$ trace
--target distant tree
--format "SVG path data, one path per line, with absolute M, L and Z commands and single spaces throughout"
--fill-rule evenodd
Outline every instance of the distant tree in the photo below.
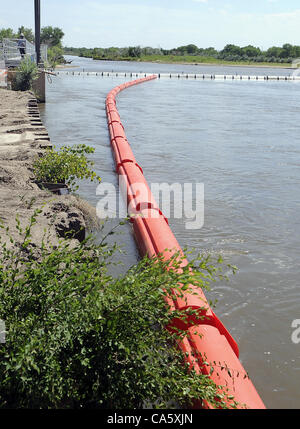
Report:
M 128 57 L 129 55 L 129 48 L 127 47 L 123 47 L 125 48 L 120 48 L 119 50 L 120 56 L 124 58 L 124 57 Z
M 300 56 L 300 46 L 294 46 L 294 50 L 295 58 L 299 58 Z
M 189 45 L 180 46 L 172 51 L 176 51 L 180 53 L 180 55 L 184 55 L 188 54 L 189 55 L 193 55 L 197 54 L 199 49 L 198 48 L 197 46 L 193 44 L 189 44 Z
M 53 69 L 57 64 L 61 64 L 65 63 L 64 55 L 64 51 L 62 47 L 58 46 L 54 46 L 48 49 L 48 51 L 47 58 L 48 56 L 48 61 Z
M 50 26 L 46 26 L 48 27 L 43 27 L 41 30 L 41 43 L 47 44 L 50 47 L 56 46 L 60 46 L 61 48 L 61 42 L 64 35 L 63 31 L 60 28 L 56 27 L 54 28 Z
M 133 47 L 129 47 L 128 50 L 128 55 L 131 57 L 136 58 L 140 58 L 142 53 L 141 47 L 140 46 L 137 46 Z
M 146 55 L 144 56 L 151 55 L 162 55 L 162 50 L 159 48 L 145 47 L 143 48 L 142 49 L 142 55 Z
M 280 58 L 282 53 L 282 48 L 274 46 L 267 50 L 265 54 L 267 57 Z
M 232 44 L 227 44 L 224 48 L 220 53 L 222 57 L 227 58 L 225 57 L 239 56 L 243 55 L 243 51 L 242 50 L 239 46 Z
M 186 46 L 186 50 L 188 54 L 193 55 L 193 54 L 197 54 L 198 50 L 198 47 L 197 46 L 193 44 L 190 44 Z
M 32 43 L 33 43 L 35 38 L 33 33 L 32 29 L 28 28 L 25 28 L 24 26 L 20 26 L 17 33 L 17 37 L 19 38 L 21 34 L 24 34 L 26 40 Z
M 262 53 L 260 49 L 260 48 L 255 47 L 251 45 L 249 45 L 242 48 L 241 47 L 242 53 L 250 58 L 260 56 Z
M 298 53 L 297 47 L 290 44 L 284 44 L 282 48 L 281 57 L 282 58 L 293 58 L 297 57 L 297 53 Z
M 16 38 L 16 34 L 15 34 L 13 29 L 9 28 L 4 28 L 0 29 L 0 40 L 4 40 L 2 39 L 7 38 L 11 39 Z
M 218 52 L 214 47 L 210 47 L 208 48 L 202 49 L 202 51 L 201 55 L 210 56 L 210 57 L 213 56 L 211 57 L 217 56 Z
M 100 58 L 105 56 L 104 49 L 100 48 L 94 48 L 92 52 L 93 59 L 94 57 L 96 58 Z
M 111 47 L 107 49 L 105 49 L 105 53 L 108 58 L 110 58 L 114 59 L 119 57 L 120 55 L 120 49 L 116 47 Z

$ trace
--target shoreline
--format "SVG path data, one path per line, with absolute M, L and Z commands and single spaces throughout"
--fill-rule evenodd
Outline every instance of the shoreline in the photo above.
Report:
M 101 62 L 136 62 L 140 64 L 145 63 L 157 64 L 168 65 L 175 65 L 206 66 L 224 67 L 245 68 L 267 68 L 293 70 L 297 70 L 297 68 L 287 66 L 287 63 L 283 64 L 271 63 L 272 64 L 246 63 L 245 64 L 241 63 L 237 64 L 233 62 L 232 64 L 229 62 L 192 62 L 170 61 L 165 61 L 146 59 L 141 60 L 135 59 L 122 58 L 114 59 L 94 59 L 91 57 L 77 57 L 79 58 L 92 59 L 90 60 Z M 60 65 L 56 68 L 77 68 L 81 66 L 74 66 L 67 64 L 69 65 Z
M 16 242 L 20 241 L 20 235 L 16 227 L 16 216 L 19 217 L 21 227 L 24 231 L 36 209 L 41 209 L 41 213 L 38 217 L 38 222 L 33 226 L 31 243 L 38 259 L 39 249 L 46 230 L 47 234 L 47 246 L 57 246 L 60 240 L 67 238 L 67 234 L 75 230 L 74 243 L 84 240 L 86 232 L 97 226 L 96 210 L 85 201 L 73 194 L 61 195 L 56 195 L 40 188 L 35 180 L 32 167 L 34 160 L 37 156 L 42 156 L 45 150 L 52 147 L 48 133 L 41 121 L 35 96 L 32 92 L 17 92 L 0 88 L 0 95 L 0 217 L 5 229 L 9 227 L 9 232 Z M 5 236 L 4 230 L 1 234 L 2 242 L 6 242 L 7 246 L 11 246 L 9 238 Z
M 238 64 L 233 64 L 233 65 L 226 63 L 219 63 L 221 64 L 215 63 L 175 63 L 178 64 L 191 65 L 200 66 L 204 65 L 205 66 L 218 66 L 227 67 L 246 68 L 274 68 L 292 70 L 296 70 L 295 68 L 277 65 L 272 66 L 270 65 L 256 65 L 258 64 L 253 65 L 245 64 L 246 65 Z M 166 63 L 169 64 L 176 64 L 174 63 Z
M 287 68 L 286 64 L 282 65 L 270 65 L 268 64 L 266 65 L 254 63 L 253 65 L 251 64 L 240 64 L 220 63 L 205 63 L 177 62 L 172 62 L 150 61 L 138 61 L 139 63 L 148 62 L 156 64 L 165 64 L 169 65 L 171 64 L 178 65 L 182 65 L 203 66 L 214 66 L 219 67 L 217 66 L 226 67 L 235 67 L 239 68 L 243 67 L 248 68 L 276 68 L 281 69 L 296 70 L 296 68 L 288 67 Z M 93 60 L 96 61 L 98 60 Z
M 62 64 L 57 65 L 55 67 L 55 71 L 56 69 L 71 68 L 79 68 L 79 66 L 73 66 L 69 64 L 64 64 L 66 65 Z

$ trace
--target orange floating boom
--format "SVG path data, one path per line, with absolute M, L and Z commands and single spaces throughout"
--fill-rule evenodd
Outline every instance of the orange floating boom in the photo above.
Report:
M 228 397 L 226 401 L 228 405 L 232 405 L 232 398 L 239 404 L 237 408 L 258 409 L 265 409 L 265 406 L 239 360 L 239 350 L 235 341 L 222 323 L 211 309 L 202 290 L 197 288 L 197 296 L 188 292 L 183 294 L 183 297 L 173 296 L 167 300 L 171 310 L 184 311 L 191 308 L 197 313 L 184 322 L 179 318 L 174 319 L 172 326 L 180 329 L 187 330 L 189 334 L 179 345 L 187 362 L 198 373 L 206 374 L 219 386 L 225 387 Z M 128 82 L 113 89 L 106 98 L 106 110 L 111 146 L 114 154 L 117 172 L 126 185 L 128 212 L 132 220 L 135 238 L 142 256 L 148 255 L 150 257 L 160 255 L 167 260 L 173 255 L 178 253 L 183 256 L 183 252 L 168 224 L 167 220 L 159 208 L 144 176 L 142 168 L 138 165 L 126 136 L 116 105 L 115 97 L 121 91 L 134 85 L 140 84 L 157 78 L 156 74 L 145 78 Z M 198 408 L 213 408 L 204 401 L 197 401 L 194 405 Z M 183 259 L 181 266 L 187 265 L 187 261 Z M 196 287 L 191 285 L 190 290 Z

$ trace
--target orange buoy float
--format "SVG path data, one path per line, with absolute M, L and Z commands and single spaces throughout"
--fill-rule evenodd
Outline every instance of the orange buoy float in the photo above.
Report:
M 177 342 L 187 363 L 199 373 L 205 374 L 219 386 L 225 387 L 228 397 L 227 402 L 230 407 L 233 398 L 238 403 L 237 408 L 260 409 L 266 409 L 264 404 L 248 376 L 239 359 L 239 350 L 236 342 L 222 323 L 212 310 L 202 290 L 190 284 L 189 292 L 182 293 L 179 297 L 176 293 L 165 299 L 171 310 L 184 311 L 188 309 L 194 310 L 192 316 L 185 318 L 184 322 L 178 317 L 174 319 L 168 329 L 178 328 L 187 331 L 188 335 L 184 340 Z M 166 260 L 179 253 L 184 259 L 183 252 L 170 227 L 167 220 L 158 206 L 144 176 L 143 171 L 136 160 L 126 136 L 116 105 L 115 96 L 121 91 L 132 86 L 156 79 L 156 74 L 140 79 L 131 81 L 114 88 L 108 95 L 106 99 L 106 109 L 111 145 L 113 151 L 118 175 L 122 177 L 126 184 L 128 211 L 132 220 L 134 236 L 142 256 L 153 257 L 159 255 Z M 195 408 L 213 408 L 210 404 L 204 401 L 195 400 Z M 183 259 L 181 267 L 189 263 Z

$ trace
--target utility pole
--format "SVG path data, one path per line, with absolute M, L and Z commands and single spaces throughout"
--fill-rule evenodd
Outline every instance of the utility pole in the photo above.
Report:
M 35 40 L 36 56 L 36 60 L 38 66 L 39 64 L 41 59 L 40 44 L 41 24 L 40 5 L 40 0 L 36 0 L 34 1 L 35 5 Z
M 44 68 L 44 66 L 41 62 L 41 51 L 40 47 L 41 37 L 41 19 L 40 0 L 34 0 L 35 14 L 35 38 L 36 60 L 37 66 L 40 68 Z M 39 71 L 38 78 L 34 81 L 33 85 L 33 89 L 38 100 L 43 103 L 46 101 L 46 89 L 45 74 L 43 71 Z

